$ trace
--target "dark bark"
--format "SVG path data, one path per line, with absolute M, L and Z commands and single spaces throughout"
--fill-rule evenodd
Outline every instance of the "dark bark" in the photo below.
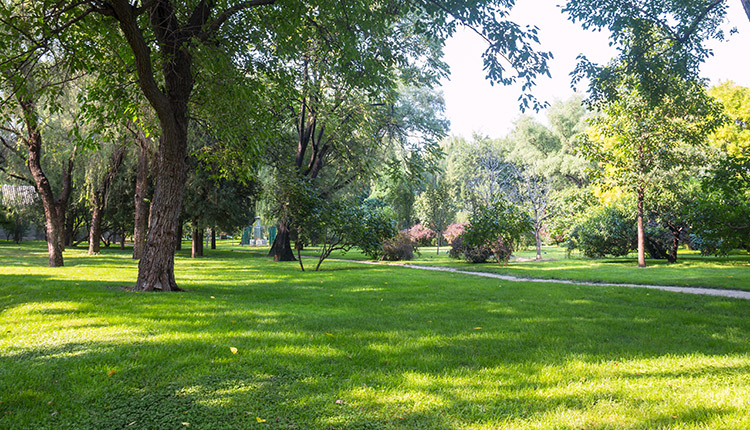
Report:
M 274 261 L 296 261 L 290 244 L 291 241 L 289 223 L 285 220 L 280 220 L 279 222 L 277 235 L 270 249 L 268 256 L 274 258 Z
M 182 240 L 184 235 L 183 231 L 183 227 L 182 223 L 178 223 L 178 229 L 176 241 L 175 250 L 181 250 L 182 248 Z
M 140 291 L 178 291 L 174 273 L 174 255 L 178 221 L 181 210 L 182 198 L 186 176 L 185 163 L 187 152 L 188 104 L 194 85 L 190 44 L 195 33 L 205 23 L 208 13 L 195 31 L 187 31 L 179 25 L 172 3 L 166 0 L 155 1 L 149 14 L 150 23 L 159 48 L 159 54 L 164 59 L 162 69 L 165 93 L 158 85 L 151 61 L 151 50 L 138 23 L 135 9 L 128 0 L 112 0 L 110 4 L 121 30 L 134 54 L 139 86 L 158 116 L 161 130 L 155 173 L 155 186 L 146 241 L 139 267 L 136 289 Z
M 89 242 L 88 255 L 99 254 L 100 250 L 101 224 L 103 212 L 106 206 L 109 188 L 121 165 L 124 158 L 125 147 L 123 146 L 116 149 L 112 155 L 106 174 L 97 188 L 94 189 L 91 196 L 92 213 L 91 224 L 89 234 Z
M 741 0 L 742 5 L 745 11 L 749 21 L 750 19 L 750 0 Z
M 192 224 L 192 247 L 191 258 L 203 257 L 203 228 L 199 227 L 197 221 L 193 219 Z
M 214 20 L 210 20 L 216 6 L 214 1 L 200 1 L 188 15 L 177 13 L 173 0 L 155 0 L 145 3 L 140 7 L 133 6 L 130 0 L 110 0 L 101 4 L 97 11 L 115 18 L 133 54 L 139 85 L 143 94 L 154 109 L 160 123 L 161 135 L 155 169 L 155 186 L 145 247 L 140 261 L 136 289 L 142 291 L 178 291 L 174 274 L 174 254 L 186 174 L 185 162 L 187 150 L 188 105 L 194 88 L 193 60 L 192 53 L 196 45 L 209 41 L 226 21 L 241 10 L 272 3 L 274 0 L 251 0 L 223 9 Z M 161 59 L 162 71 L 157 74 L 152 65 L 152 48 L 146 38 L 154 40 L 158 48 L 154 50 Z M 150 29 L 141 28 L 139 17 L 141 13 L 149 19 Z M 180 16 L 189 16 L 184 24 L 179 23 Z
M 145 246 L 146 237 L 150 207 L 147 201 L 147 196 L 149 184 L 149 154 L 145 146 L 145 142 L 139 142 L 137 153 L 138 161 L 134 199 L 135 203 L 134 232 L 133 259 L 140 259 L 143 254 Z
M 59 267 L 64 265 L 63 256 L 65 237 L 65 214 L 69 197 L 72 190 L 71 174 L 76 150 L 64 164 L 62 178 L 62 189 L 58 196 L 54 195 L 51 185 L 41 166 L 42 150 L 42 137 L 37 118 L 35 101 L 29 93 L 18 91 L 16 97 L 22 112 L 23 119 L 27 134 L 23 140 L 28 150 L 28 168 L 33 178 L 36 189 L 42 201 L 45 217 L 45 231 L 48 245 L 49 267 Z
M 303 260 L 301 255 L 301 251 L 303 248 L 301 241 L 296 241 L 295 244 L 295 249 L 297 253 L 297 258 L 302 272 L 303 271 L 304 273 L 305 269 L 303 264 Z
M 216 248 L 216 232 L 214 227 L 213 226 L 210 230 L 211 237 L 210 248 L 213 250 L 217 249 Z
M 67 216 L 65 224 L 65 247 L 71 247 L 75 246 L 74 242 L 75 222 L 74 216 Z
M 125 230 L 126 229 L 122 228 L 120 230 L 120 249 L 123 250 L 125 249 Z
M 89 255 L 98 254 L 100 251 L 101 225 L 102 214 L 103 210 L 102 209 L 103 205 L 97 196 L 92 198 L 92 213 L 91 224 L 89 234 L 89 242 L 88 253 Z
M 672 235 L 672 241 L 671 248 L 668 253 L 667 258 L 670 263 L 675 263 L 677 260 L 677 255 L 680 243 L 680 237 L 684 227 L 678 227 L 669 222 L 668 227 Z

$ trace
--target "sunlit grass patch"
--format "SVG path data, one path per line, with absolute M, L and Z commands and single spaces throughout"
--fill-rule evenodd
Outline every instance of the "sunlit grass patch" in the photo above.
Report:
M 37 256 L 40 245 L 2 246 L 0 254 L 0 428 L 187 428 L 224 428 L 331 429 L 750 429 L 750 304 L 746 301 L 609 287 L 506 282 L 460 275 L 331 261 L 324 263 L 323 272 L 300 272 L 297 263 L 275 263 L 260 253 L 231 248 L 210 251 L 204 259 L 176 258 L 177 280 L 188 292 L 172 294 L 140 294 L 125 289 L 135 283 L 136 267 L 128 251 L 104 250 L 100 256 L 87 257 L 84 250 L 66 250 L 66 268 L 45 268 L 45 255 Z

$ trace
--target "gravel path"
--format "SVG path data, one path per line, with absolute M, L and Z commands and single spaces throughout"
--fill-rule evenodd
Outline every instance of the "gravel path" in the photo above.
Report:
M 349 260 L 339 260 L 349 262 L 376 265 L 388 265 L 408 268 L 412 269 L 447 272 L 498 279 L 514 282 L 534 282 L 578 285 L 597 286 L 612 286 L 632 288 L 643 288 L 682 293 L 691 294 L 725 297 L 739 299 L 750 300 L 750 292 L 746 291 L 690 287 L 685 287 L 654 285 L 619 283 L 593 282 L 552 279 L 530 278 L 525 278 L 486 272 L 466 271 L 448 267 L 432 266 L 426 266 L 410 264 L 396 264 L 384 262 L 380 262 Z

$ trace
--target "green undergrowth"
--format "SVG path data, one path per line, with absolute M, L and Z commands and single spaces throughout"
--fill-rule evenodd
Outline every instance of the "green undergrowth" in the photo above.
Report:
M 319 272 L 300 272 L 296 262 L 275 263 L 257 251 L 223 246 L 200 259 L 187 259 L 187 251 L 180 251 L 175 262 L 177 281 L 187 292 L 166 294 L 130 292 L 138 269 L 127 250 L 105 249 L 99 256 L 86 256 L 84 250 L 67 250 L 64 268 L 48 268 L 44 244 L 18 245 L 0 242 L 0 429 L 19 429 L 469 429 L 750 429 L 750 302 L 637 289 L 514 282 L 327 260 Z

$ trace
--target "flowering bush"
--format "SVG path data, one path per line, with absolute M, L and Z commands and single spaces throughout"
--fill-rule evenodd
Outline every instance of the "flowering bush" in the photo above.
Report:
M 444 237 L 448 243 L 453 243 L 455 239 L 459 237 L 464 231 L 466 227 L 469 223 L 467 222 L 457 223 L 451 224 L 447 226 L 443 234 L 443 238 Z
M 420 223 L 415 225 L 409 229 L 404 231 L 417 246 L 426 246 L 430 245 L 431 241 L 436 237 L 436 232 L 424 226 Z

